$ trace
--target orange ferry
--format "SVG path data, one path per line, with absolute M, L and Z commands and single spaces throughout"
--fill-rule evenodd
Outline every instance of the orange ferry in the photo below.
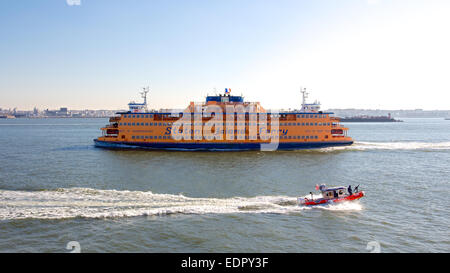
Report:
M 269 111 L 264 109 L 259 102 L 245 102 L 243 96 L 231 96 L 227 88 L 224 95 L 207 96 L 205 103 L 197 103 L 191 102 L 187 109 L 180 111 L 169 110 L 151 111 L 147 110 L 147 94 L 149 90 L 144 88 L 142 93 L 143 103 L 129 102 L 129 111 L 119 113 L 109 119 L 109 124 L 102 128 L 102 136 L 94 140 L 96 146 L 104 148 L 137 148 L 167 150 L 210 150 L 215 151 L 260 150 L 264 145 L 273 144 L 271 150 L 285 150 L 308 149 L 350 145 L 354 142 L 347 134 L 348 129 L 340 125 L 339 118 L 333 117 L 333 113 L 320 111 L 320 103 L 316 102 L 311 104 L 306 103 L 307 94 L 305 89 L 302 90 L 303 102 L 301 110 L 289 111 Z M 213 111 L 207 109 L 212 107 Z

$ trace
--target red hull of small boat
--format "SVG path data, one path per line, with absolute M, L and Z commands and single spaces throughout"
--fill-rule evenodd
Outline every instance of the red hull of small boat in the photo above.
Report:
M 363 197 L 364 196 L 364 192 L 362 190 L 361 192 L 355 193 L 349 196 L 343 197 L 344 198 L 327 199 L 323 199 L 311 200 L 307 201 L 300 205 L 307 206 L 311 206 L 324 204 L 331 203 L 338 203 L 347 201 L 351 201 L 359 199 Z

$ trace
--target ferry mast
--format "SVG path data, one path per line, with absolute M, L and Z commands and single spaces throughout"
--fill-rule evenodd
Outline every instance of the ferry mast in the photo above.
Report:
M 302 107 L 301 111 L 304 112 L 319 112 L 320 110 L 320 102 L 317 101 L 317 100 L 313 103 L 306 103 L 306 99 L 307 99 L 309 94 L 310 93 L 306 92 L 306 88 L 301 87 L 302 99 L 303 97 Z
M 145 112 L 148 112 L 147 103 L 147 95 L 150 91 L 149 87 L 144 87 L 142 92 L 140 92 L 141 95 L 144 100 L 143 104 L 143 108 Z
M 144 102 L 142 103 L 137 103 L 133 101 L 128 104 L 129 106 L 129 111 L 133 113 L 146 112 L 148 112 L 147 103 L 147 94 L 148 94 L 150 90 L 149 87 L 144 87 L 142 92 L 140 92 L 141 96 L 144 100 Z
M 306 100 L 309 94 L 309 93 L 306 92 L 306 88 L 301 87 L 300 90 L 302 94 L 302 109 L 301 107 L 302 112 L 306 112 L 307 108 L 306 104 Z

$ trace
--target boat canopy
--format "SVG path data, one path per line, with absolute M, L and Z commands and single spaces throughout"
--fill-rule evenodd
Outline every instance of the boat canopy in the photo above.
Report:
M 336 187 L 332 188 L 327 188 L 322 191 L 333 191 L 344 190 L 348 189 L 345 187 Z

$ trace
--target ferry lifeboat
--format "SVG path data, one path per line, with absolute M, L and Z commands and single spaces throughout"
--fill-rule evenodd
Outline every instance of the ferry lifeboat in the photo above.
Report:
M 314 198 L 312 191 L 311 194 L 311 198 L 306 197 L 302 197 L 298 198 L 299 206 L 313 206 L 317 205 L 338 203 L 352 201 L 362 198 L 365 194 L 364 191 L 359 191 L 359 184 L 353 191 L 350 185 L 348 188 L 344 187 L 339 187 L 327 188 L 326 185 L 316 186 L 316 190 L 321 190 L 322 197 L 318 198 Z

